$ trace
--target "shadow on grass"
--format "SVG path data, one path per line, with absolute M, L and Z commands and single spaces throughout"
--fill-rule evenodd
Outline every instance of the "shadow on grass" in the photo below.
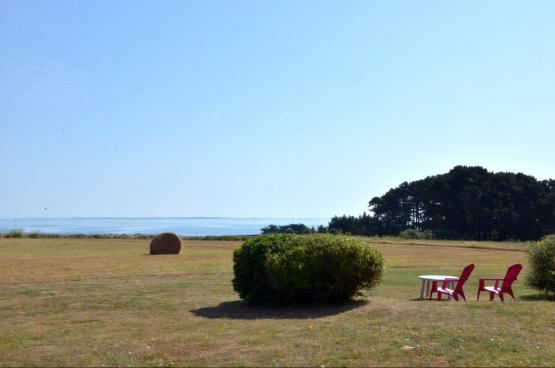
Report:
M 555 295 L 553 294 L 539 293 L 538 294 L 524 295 L 517 299 L 519 299 L 525 301 L 548 301 L 555 302 Z
M 432 298 L 431 300 L 427 297 L 423 298 L 425 299 L 421 299 L 418 297 L 414 298 L 409 299 L 409 301 L 422 302 L 435 303 L 448 302 L 450 301 L 457 302 L 453 299 L 448 299 L 447 297 L 443 297 L 441 300 L 437 300 L 437 297 Z M 460 299 L 460 301 L 464 302 L 464 300 Z
M 265 305 L 250 305 L 243 301 L 239 301 L 223 302 L 216 306 L 199 308 L 189 311 L 197 316 L 212 319 L 237 319 L 242 320 L 265 319 L 313 319 L 340 314 L 348 311 L 368 304 L 368 301 L 352 301 L 336 305 L 317 305 L 280 307 Z

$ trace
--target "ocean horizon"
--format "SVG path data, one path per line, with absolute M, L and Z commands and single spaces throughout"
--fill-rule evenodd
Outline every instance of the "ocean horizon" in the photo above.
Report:
M 329 218 L 270 218 L 256 217 L 246 218 L 207 216 L 197 216 L 193 217 L 39 217 L 24 217 L 0 218 L 0 234 L 13 230 L 22 230 L 26 232 L 39 232 L 47 234 L 112 234 L 116 235 L 133 234 L 153 235 L 163 232 L 173 232 L 179 235 L 186 236 L 257 235 L 261 233 L 262 228 L 271 224 L 280 225 L 295 223 L 302 223 L 308 226 L 328 225 Z

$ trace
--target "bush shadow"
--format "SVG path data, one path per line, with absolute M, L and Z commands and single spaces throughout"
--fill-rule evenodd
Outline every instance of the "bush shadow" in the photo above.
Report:
M 280 306 L 264 305 L 250 305 L 240 299 L 236 301 L 222 302 L 216 306 L 199 308 L 189 311 L 199 317 L 214 319 L 234 319 L 243 320 L 266 319 L 315 319 L 340 314 L 368 304 L 366 300 L 357 300 L 335 305 L 326 305 L 318 304 L 291 306 L 284 307 Z

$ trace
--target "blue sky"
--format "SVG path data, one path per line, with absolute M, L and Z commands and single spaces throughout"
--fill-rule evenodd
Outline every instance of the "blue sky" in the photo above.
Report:
M 369 199 L 402 182 L 444 172 L 457 164 L 480 165 L 495 171 L 521 171 L 543 179 L 555 176 L 555 106 L 554 99 L 555 66 L 555 1 L 468 1 L 457 3 L 441 1 L 90 1 L 0 0 L 0 152 L 2 171 L 0 178 L 0 217 L 51 216 L 190 216 L 327 217 L 336 214 L 361 214 Z

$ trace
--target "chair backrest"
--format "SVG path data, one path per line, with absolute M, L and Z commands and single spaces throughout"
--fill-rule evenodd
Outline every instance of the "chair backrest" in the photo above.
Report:
M 523 267 L 521 264 L 512 264 L 508 269 L 504 278 L 503 283 L 501 289 L 504 290 L 510 290 L 513 283 L 516 281 L 519 274 Z
M 468 264 L 463 270 L 460 276 L 454 291 L 458 291 L 461 290 L 465 282 L 467 281 L 475 266 L 474 264 Z

